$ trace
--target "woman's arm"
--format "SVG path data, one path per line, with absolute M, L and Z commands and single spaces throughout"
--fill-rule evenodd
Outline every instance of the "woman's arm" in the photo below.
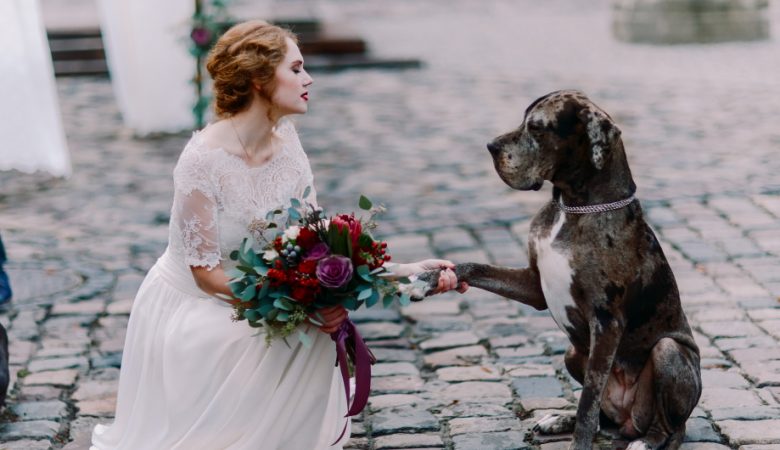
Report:
M 195 282 L 199 289 L 208 294 L 216 297 L 223 301 L 232 305 L 239 301 L 233 295 L 232 291 L 228 286 L 229 278 L 220 264 L 210 270 L 202 266 L 190 266 L 191 271 Z M 234 300 L 227 300 L 221 296 L 229 296 Z

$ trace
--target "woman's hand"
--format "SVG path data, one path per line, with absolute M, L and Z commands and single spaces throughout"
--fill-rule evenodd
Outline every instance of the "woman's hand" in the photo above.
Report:
M 469 288 L 468 284 L 464 282 L 458 282 L 457 277 L 454 271 L 456 265 L 449 260 L 433 259 L 429 259 L 409 264 L 400 264 L 397 270 L 392 271 L 400 276 L 408 276 L 428 271 L 441 270 L 437 287 L 433 293 L 437 294 L 453 290 L 463 293 Z
M 342 322 L 348 318 L 348 312 L 343 306 L 339 305 L 338 306 L 328 307 L 317 310 L 318 315 L 310 316 L 310 319 L 322 324 L 319 328 L 322 332 L 330 334 L 337 331 Z

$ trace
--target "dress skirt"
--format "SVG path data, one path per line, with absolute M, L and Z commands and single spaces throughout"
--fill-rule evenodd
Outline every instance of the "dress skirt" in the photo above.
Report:
M 265 336 L 245 323 L 231 321 L 232 310 L 227 304 L 205 294 L 196 287 L 188 268 L 173 259 L 167 251 L 148 273 L 136 296 L 129 320 L 122 361 L 115 421 L 110 426 L 96 425 L 90 450 L 310 450 L 341 449 L 349 437 L 349 420 L 344 418 L 347 408 L 342 378 L 334 365 L 336 358 L 335 345 L 329 336 L 313 327 L 307 331 L 313 343 L 308 349 L 294 336 L 288 338 L 289 346 L 279 340 L 266 347 Z

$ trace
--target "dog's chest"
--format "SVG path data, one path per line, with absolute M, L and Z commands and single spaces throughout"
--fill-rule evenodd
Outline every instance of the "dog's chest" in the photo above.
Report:
M 556 239 L 565 222 L 565 214 L 560 213 L 552 227 L 549 236 L 543 237 L 536 236 L 535 245 L 537 256 L 537 265 L 540 275 L 542 288 L 546 302 L 554 320 L 561 329 L 568 334 L 567 329 L 572 327 L 572 323 L 567 316 L 567 307 L 577 307 L 571 294 L 571 288 L 573 273 L 570 262 L 571 257 L 567 250 L 556 244 Z

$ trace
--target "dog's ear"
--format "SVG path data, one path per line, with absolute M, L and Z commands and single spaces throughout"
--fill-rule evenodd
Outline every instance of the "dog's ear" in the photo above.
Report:
M 599 109 L 586 107 L 580 110 L 578 114 L 581 121 L 585 124 L 588 137 L 590 142 L 591 160 L 596 169 L 602 169 L 610 151 L 620 138 L 621 131 L 608 115 Z

